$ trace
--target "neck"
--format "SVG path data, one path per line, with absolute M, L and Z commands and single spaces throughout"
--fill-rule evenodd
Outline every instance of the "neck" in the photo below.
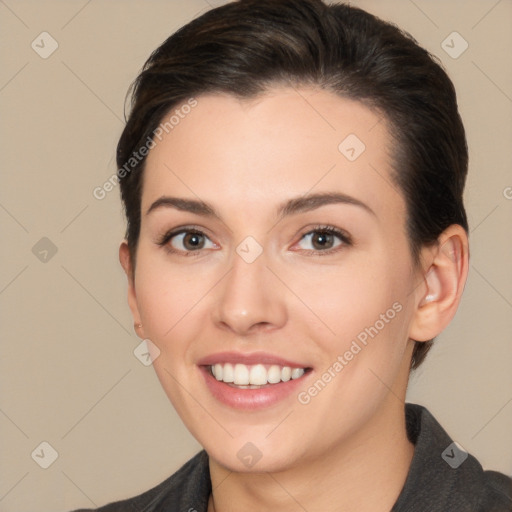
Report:
M 319 455 L 313 460 L 303 461 L 284 471 L 272 473 L 232 473 L 210 458 L 210 471 L 213 493 L 210 499 L 209 512 L 221 512 L 275 510 L 286 512 L 301 510 L 321 510 L 327 512 L 389 512 L 397 499 L 406 479 L 415 447 L 408 441 L 405 427 L 404 406 L 395 396 L 389 395 L 388 400 L 366 425 L 349 439 Z

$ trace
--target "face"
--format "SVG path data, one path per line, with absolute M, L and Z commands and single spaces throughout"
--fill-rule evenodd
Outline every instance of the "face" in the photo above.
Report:
M 405 201 L 390 177 L 390 155 L 394 147 L 384 120 L 361 104 L 318 89 L 273 89 L 255 100 L 240 100 L 228 95 L 198 96 L 196 106 L 150 150 L 144 172 L 141 227 L 136 266 L 129 299 L 135 320 L 143 325 L 140 334 L 154 343 L 154 367 L 166 393 L 188 428 L 214 460 L 235 471 L 249 471 L 254 458 L 258 471 L 276 471 L 325 456 L 375 428 L 384 411 L 402 410 L 412 346 L 408 336 L 414 309 L 416 278 L 405 229 Z

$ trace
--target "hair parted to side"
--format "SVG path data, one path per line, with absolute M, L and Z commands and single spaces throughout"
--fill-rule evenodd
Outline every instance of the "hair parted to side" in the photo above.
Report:
M 228 93 L 240 98 L 252 98 L 277 85 L 316 86 L 353 100 L 357 100 L 384 116 L 391 135 L 396 141 L 393 158 L 393 178 L 404 197 L 407 207 L 407 228 L 412 257 L 417 265 L 421 247 L 435 243 L 442 231 L 452 224 L 458 224 L 468 231 L 463 195 L 468 163 L 468 153 L 464 129 L 459 113 L 453 84 L 438 62 L 410 36 L 396 27 L 358 8 L 345 4 L 326 4 L 319 0 L 240 0 L 211 10 L 182 27 L 152 53 L 132 86 L 131 111 L 117 147 L 117 163 L 119 170 L 142 147 L 171 109 L 205 93 Z M 134 267 L 140 228 L 142 181 L 145 157 L 119 180 L 127 222 L 126 235 Z M 411 368 L 418 368 L 432 345 L 431 341 L 416 343 L 411 364 Z

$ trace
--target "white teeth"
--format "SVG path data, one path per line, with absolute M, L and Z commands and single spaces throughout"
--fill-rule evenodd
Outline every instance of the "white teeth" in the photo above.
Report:
M 219 381 L 227 383 L 231 383 L 244 388 L 249 388 L 282 382 L 286 382 L 292 379 L 297 379 L 303 376 L 305 372 L 305 368 L 294 368 L 287 366 L 282 367 L 277 365 L 272 365 L 267 368 L 264 364 L 258 364 L 250 366 L 242 364 L 236 364 L 226 363 L 224 364 L 218 363 L 210 367 L 212 375 Z
M 273 384 L 277 383 L 281 381 L 281 369 L 280 367 L 276 365 L 272 365 L 269 369 L 267 373 L 267 379 L 269 383 Z
M 234 370 L 232 364 L 228 363 L 226 363 L 223 367 L 222 380 L 226 383 L 230 383 L 234 382 Z M 221 366 L 222 368 L 222 365 L 218 365 Z M 217 367 L 217 365 L 214 366 Z
M 300 368 L 293 368 L 291 372 L 291 378 L 293 379 L 297 379 L 301 377 L 304 373 L 304 369 Z
M 220 381 L 221 380 L 223 380 L 223 366 L 220 364 L 216 364 L 214 368 L 214 374 L 216 379 Z
M 267 372 L 265 368 L 262 364 L 258 364 L 251 367 L 249 375 L 249 383 L 253 385 L 263 385 L 267 384 Z
M 236 364 L 234 368 L 234 384 L 239 385 L 248 385 L 249 383 L 249 370 L 247 366 L 242 364 Z

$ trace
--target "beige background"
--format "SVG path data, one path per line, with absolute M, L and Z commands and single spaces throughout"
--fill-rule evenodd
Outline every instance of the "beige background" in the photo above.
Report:
M 117 187 L 100 202 L 91 193 L 115 172 L 115 144 L 121 132 L 125 92 L 150 52 L 177 28 L 218 2 L 199 0 L 135 1 L 131 0 L 51 1 L 0 0 L 1 67 L 0 76 L 2 186 L 0 193 L 2 251 L 0 283 L 1 329 L 0 448 L 0 510 L 6 512 L 63 511 L 78 507 L 90 507 L 139 493 L 161 482 L 199 449 L 172 409 L 150 367 L 143 366 L 132 354 L 138 343 L 126 303 L 126 284 L 116 257 L 124 227 Z M 442 60 L 456 85 L 470 145 L 471 165 L 466 197 L 471 230 L 471 270 L 462 305 L 451 327 L 439 338 L 426 363 L 411 379 L 409 400 L 427 405 L 457 442 L 476 455 L 484 466 L 512 474 L 512 265 L 512 153 L 510 143 L 512 139 L 512 2 L 508 0 L 434 1 L 368 0 L 352 2 L 402 26 Z M 30 456 L 43 440 L 59 452 L 56 461 L 45 471 Z M 42 31 L 48 31 L 60 47 L 45 60 L 30 47 Z M 470 46 L 455 60 L 440 47 L 443 40 L 457 30 Z M 31 250 L 43 236 L 51 240 L 58 252 L 43 263 Z

